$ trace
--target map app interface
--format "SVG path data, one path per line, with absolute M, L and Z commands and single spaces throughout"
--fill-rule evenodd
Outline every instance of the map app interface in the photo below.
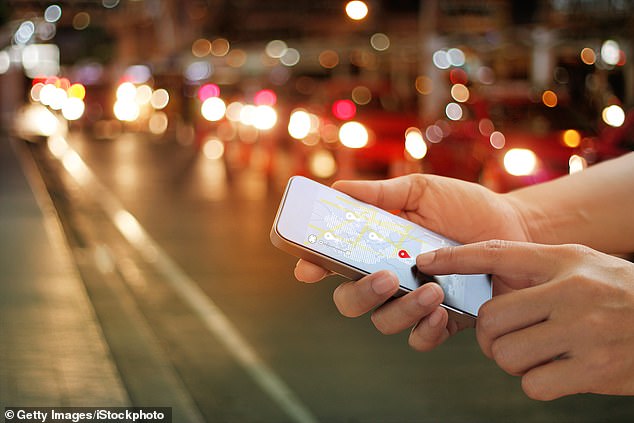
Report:
M 408 290 L 414 290 L 431 279 L 424 280 L 418 272 L 415 265 L 416 256 L 424 252 L 435 250 L 441 247 L 459 244 L 411 222 L 319 184 L 319 189 L 306 229 L 304 241 L 305 246 L 368 273 L 386 269 L 395 273 L 399 279 L 400 285 Z M 491 288 L 489 277 L 485 275 L 445 275 L 432 278 L 442 287 L 445 293 L 444 304 L 475 316 L 481 304 L 490 298 Z

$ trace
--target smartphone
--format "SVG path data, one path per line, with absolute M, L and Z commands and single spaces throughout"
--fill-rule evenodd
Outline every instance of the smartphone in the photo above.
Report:
M 429 276 L 418 271 L 415 263 L 416 255 L 443 247 L 459 244 L 419 225 L 372 205 L 360 201 L 346 194 L 304 177 L 296 176 L 290 178 L 277 213 L 270 235 L 272 243 L 282 250 L 346 277 L 355 280 L 374 272 L 386 269 L 395 272 L 401 285 L 397 296 L 414 290 L 426 283 L 435 282 L 442 286 L 445 296 L 442 306 L 449 310 L 451 318 L 469 326 L 474 326 L 480 306 L 492 297 L 492 288 L 490 276 L 485 274 L 463 275 L 443 275 Z

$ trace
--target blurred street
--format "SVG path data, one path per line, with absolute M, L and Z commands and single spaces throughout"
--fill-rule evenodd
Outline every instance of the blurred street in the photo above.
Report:
M 12 269 L 22 262 L 17 253 L 38 261 L 65 252 L 31 249 L 42 234 L 30 237 L 6 219 L 15 209 L 2 208 L 4 273 L 2 280 L 2 383 L 0 387 L 1 405 L 131 405 L 174 406 L 175 421 L 404 421 L 510 421 L 572 421 L 576 422 L 623 421 L 632 415 L 631 399 L 581 395 L 544 404 L 526 399 L 516 379 L 504 374 L 481 354 L 471 330 L 461 334 L 434 352 L 419 354 L 408 348 L 405 336 L 383 336 L 374 330 L 368 318 L 346 319 L 337 313 L 331 300 L 334 279 L 310 286 L 297 283 L 291 275 L 295 260 L 269 245 L 268 234 L 282 188 L 249 166 L 229 173 L 207 169 L 218 165 L 170 139 L 154 141 L 140 135 L 127 135 L 105 143 L 79 133 L 68 136 L 69 149 L 79 154 L 61 163 L 52 155 L 46 143 L 16 143 L 17 152 L 35 179 L 42 177 L 48 192 L 36 192 L 36 196 L 50 196 L 54 203 L 68 244 L 57 247 L 70 252 L 70 266 L 77 266 L 81 280 L 54 279 L 40 282 L 52 289 L 63 289 L 78 298 L 79 305 L 44 297 L 33 299 L 35 308 L 48 307 L 54 311 L 49 320 L 33 321 L 33 329 L 43 324 L 58 327 L 59 332 L 12 331 L 16 323 L 6 309 L 18 295 L 22 274 Z M 6 137 L 2 141 L 2 187 L 3 205 L 15 198 L 30 204 L 28 189 Z M 59 327 L 62 317 L 78 307 L 95 314 L 93 339 L 76 329 Z M 88 356 L 62 366 L 51 354 L 68 355 L 83 341 L 104 346 L 100 357 Z M 195 303 L 185 292 L 191 282 L 216 309 Z M 228 339 L 238 336 L 257 357 L 248 364 L 240 355 L 243 347 Z M 281 401 L 267 379 L 276 378 L 289 392 Z M 18 359 L 10 346 L 26 342 L 27 358 Z M 111 372 L 111 382 L 107 382 L 97 360 Z M 99 390 L 89 386 L 99 371 Z M 213 323 L 225 319 L 228 327 L 214 328 Z M 51 373 L 37 370 L 46 362 Z M 251 366 L 266 368 L 259 374 Z M 33 223 L 40 221 L 31 210 Z M 42 273 L 40 265 L 30 271 Z M 82 395 L 72 395 L 81 386 Z

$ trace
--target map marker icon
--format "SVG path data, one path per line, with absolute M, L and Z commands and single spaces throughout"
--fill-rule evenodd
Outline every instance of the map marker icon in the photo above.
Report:
M 401 250 L 399 251 L 398 252 L 398 256 L 401 258 L 411 258 L 407 251 L 405 250 Z

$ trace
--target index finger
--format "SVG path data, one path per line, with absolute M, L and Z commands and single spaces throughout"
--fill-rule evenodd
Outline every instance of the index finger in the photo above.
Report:
M 430 274 L 475 274 L 482 273 L 495 275 L 512 288 L 519 289 L 535 285 L 543 284 L 555 276 L 560 266 L 559 256 L 556 252 L 556 246 L 520 242 L 497 240 L 492 240 L 470 244 L 443 248 L 417 256 L 417 265 L 420 270 Z

